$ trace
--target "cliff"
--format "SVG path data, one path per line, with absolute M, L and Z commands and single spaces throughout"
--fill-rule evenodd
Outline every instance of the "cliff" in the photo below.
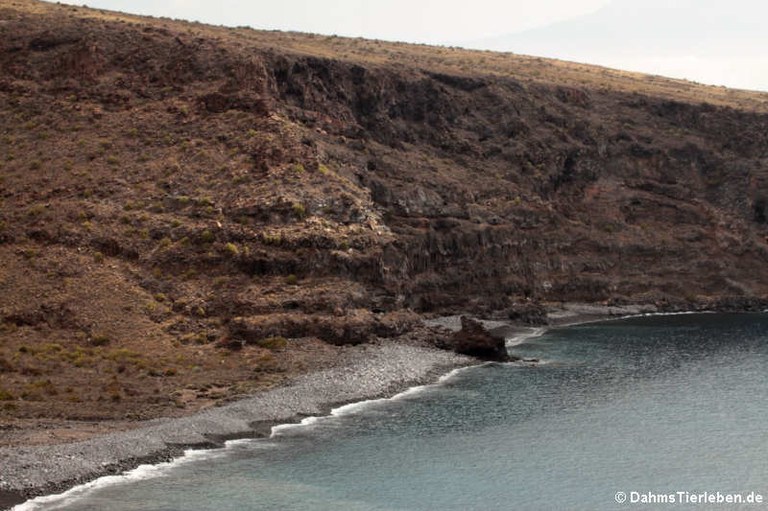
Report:
M 746 308 L 763 305 L 768 289 L 768 95 L 523 56 L 288 33 L 231 29 L 22 0 L 0 5 L 0 317 L 2 325 L 0 412 L 10 417 L 145 418 L 276 384 L 287 376 L 333 360 L 335 346 L 397 336 L 414 327 L 418 313 L 468 312 L 517 316 L 540 302 L 651 303 L 663 308 L 720 307 Z M 248 346 L 234 354 L 220 346 Z

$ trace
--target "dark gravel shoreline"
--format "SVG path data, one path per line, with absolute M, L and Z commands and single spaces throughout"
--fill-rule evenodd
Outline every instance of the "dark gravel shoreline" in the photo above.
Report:
M 221 448 L 226 440 L 267 436 L 274 425 L 301 421 L 302 417 L 327 415 L 332 409 L 346 403 L 392 396 L 410 387 L 432 382 L 452 369 L 477 363 L 475 359 L 436 349 L 397 343 L 363 345 L 350 353 L 339 366 L 299 377 L 290 384 L 236 402 L 205 410 L 189 417 L 150 421 L 141 428 L 97 437 L 81 442 L 57 445 L 5 448 L 0 449 L 0 509 L 7 509 L 36 496 L 59 493 L 102 476 L 119 474 L 143 464 L 154 464 L 178 458 L 188 449 Z

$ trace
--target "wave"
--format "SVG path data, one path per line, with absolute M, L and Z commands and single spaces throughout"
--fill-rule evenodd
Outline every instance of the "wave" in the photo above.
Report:
M 307 417 L 298 423 L 291 423 L 276 425 L 271 428 L 271 433 L 269 438 L 275 438 L 280 436 L 284 432 L 294 429 L 311 427 L 326 421 L 333 420 L 336 418 L 351 415 L 370 408 L 382 403 L 403 400 L 418 395 L 445 384 L 449 380 L 464 371 L 479 367 L 486 364 L 478 364 L 470 366 L 462 367 L 454 369 L 440 377 L 436 382 L 427 384 L 414 386 L 390 397 L 380 398 L 358 401 L 342 405 L 331 410 L 328 415 Z
M 505 343 L 507 348 L 520 345 L 534 338 L 540 337 L 546 333 L 550 329 L 547 327 L 532 327 L 523 332 L 517 334 L 506 338 Z
M 65 505 L 72 501 L 77 499 L 94 490 L 109 486 L 134 482 L 162 477 L 171 470 L 182 465 L 217 456 L 224 448 L 216 449 L 197 450 L 193 449 L 185 450 L 183 455 L 170 461 L 153 464 L 144 464 L 118 475 L 104 476 L 84 484 L 76 486 L 62 493 L 37 497 L 13 507 L 11 511 L 36 511 L 43 508 L 50 509 L 52 505 Z

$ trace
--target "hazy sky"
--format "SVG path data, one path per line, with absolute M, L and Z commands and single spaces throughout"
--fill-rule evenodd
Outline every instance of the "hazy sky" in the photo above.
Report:
M 768 59 L 761 54 L 768 46 L 768 31 L 762 27 L 768 18 L 768 3 L 763 0 L 363 0 L 254 0 L 85 0 L 89 6 L 136 13 L 187 19 L 234 26 L 247 25 L 255 28 L 289 30 L 414 42 L 458 45 L 561 58 L 671 76 L 719 85 L 768 90 Z M 83 0 L 68 0 L 64 3 L 82 4 Z

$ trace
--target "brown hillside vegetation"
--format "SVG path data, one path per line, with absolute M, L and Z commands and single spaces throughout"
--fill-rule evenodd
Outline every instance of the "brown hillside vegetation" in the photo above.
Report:
M 23 0 L 0 2 L 0 415 L 10 427 L 35 418 L 134 419 L 181 413 L 275 384 L 299 372 L 333 362 L 345 345 L 400 335 L 415 327 L 417 313 L 472 312 L 516 316 L 543 302 L 653 303 L 668 308 L 703 306 L 744 308 L 761 304 L 768 293 L 768 94 L 738 91 L 539 58 L 343 38 L 222 28 Z

